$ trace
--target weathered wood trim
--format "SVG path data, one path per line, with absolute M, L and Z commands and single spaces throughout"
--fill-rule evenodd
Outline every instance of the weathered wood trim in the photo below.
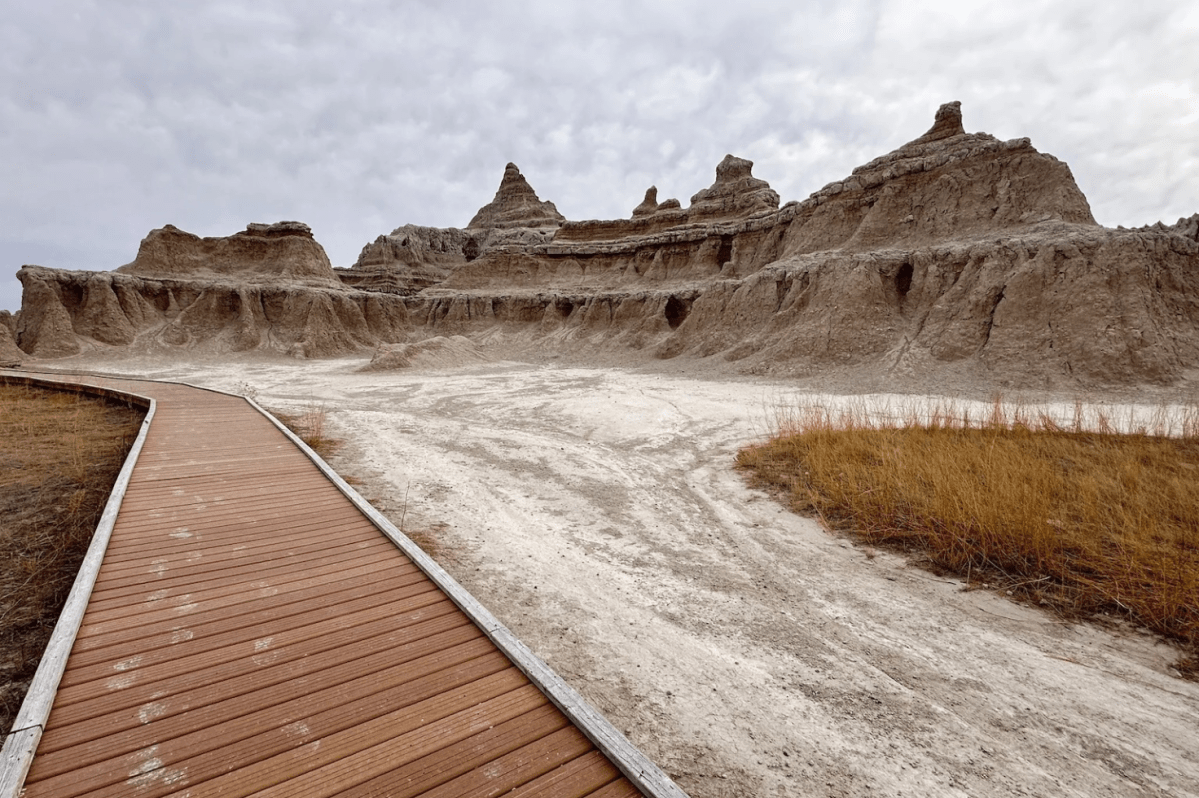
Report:
M 21 792 L 54 700 L 109 542 L 118 512 L 156 410 L 155 400 L 139 395 L 82 385 L 10 375 L 0 375 L 2 380 L 95 394 L 131 401 L 148 408 L 137 437 L 119 473 L 86 554 L 27 693 L 0 754 L 0 798 L 17 798 Z
M 613 763 L 638 789 L 651 798 L 687 798 L 685 793 L 600 713 L 538 657 L 443 568 L 367 501 L 294 433 L 250 397 L 242 397 L 292 441 L 359 510 L 433 581 L 493 642 Z
M 152 405 L 153 401 L 145 397 L 139 395 L 88 384 L 38 378 L 20 374 L 0 373 L 0 385 L 9 385 L 13 384 L 92 395 L 114 400 L 130 405 L 134 405 L 147 409 Z
M 174 380 L 156 380 L 124 375 L 61 373 L 64 378 L 93 378 L 176 384 L 242 399 L 254 407 L 302 451 L 342 493 L 477 625 L 488 637 L 592 742 L 634 785 L 650 798 L 688 798 L 684 792 L 601 714 L 535 654 L 448 573 L 338 475 L 323 459 L 288 428 L 251 398 L 227 391 Z M 0 798 L 16 798 L 17 794 L 0 791 Z M 30 746 L 29 761 L 38 743 L 35 739 Z M 143 436 L 150 418 L 148 414 L 143 430 Z M 20 780 L 30 765 L 27 761 Z M 40 739 L 40 725 L 35 729 Z

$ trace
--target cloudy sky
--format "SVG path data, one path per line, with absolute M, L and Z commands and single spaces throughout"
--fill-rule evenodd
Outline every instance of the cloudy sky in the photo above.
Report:
M 364 244 L 404 223 L 461 227 L 493 196 L 506 162 L 516 161 L 537 192 L 570 219 L 627 217 L 650 184 L 683 201 L 713 181 L 715 166 L 726 152 L 749 158 L 785 201 L 798 199 L 927 130 L 939 103 L 961 99 L 966 129 L 1008 138 L 1028 136 L 1037 148 L 1067 161 L 1101 224 L 1135 226 L 1199 212 L 1199 4 L 1190 0 L 989 2 L 683 0 L 510 2 L 383 0 L 212 2 L 42 2 L 7 4 L 0 39 L 0 308 L 18 309 L 19 285 L 12 275 L 24 262 L 71 269 L 110 269 L 130 261 L 147 231 L 169 223 L 202 235 L 229 235 L 252 221 L 300 220 L 309 224 L 336 266 L 350 266 Z

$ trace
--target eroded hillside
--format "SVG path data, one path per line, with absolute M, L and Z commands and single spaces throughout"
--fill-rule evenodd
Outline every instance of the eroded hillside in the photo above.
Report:
M 26 265 L 18 274 L 25 288 L 21 311 L 0 323 L 0 347 L 11 337 L 26 357 L 53 358 L 100 350 L 171 353 L 268 350 L 306 358 L 341 355 L 450 335 L 568 351 L 617 350 L 649 358 L 696 357 L 743 371 L 804 374 L 832 368 L 898 376 L 964 375 L 981 384 L 1051 387 L 1179 383 L 1199 371 L 1199 214 L 1175 225 L 1126 230 L 1098 226 L 1067 165 L 1023 140 L 965 133 L 958 102 L 941 106 L 930 131 L 797 202 L 783 203 L 747 160 L 729 155 L 717 166 L 714 184 L 694 195 L 686 209 L 675 199 L 659 202 L 652 186 L 627 220 L 569 221 L 536 193 L 515 165 L 508 164 L 495 197 L 464 229 L 404 226 L 367 244 L 352 268 L 334 269 L 306 226 L 293 222 L 254 226 L 227 238 L 199 238 L 168 226 L 147 235 L 134 262 L 111 272 L 73 272 Z

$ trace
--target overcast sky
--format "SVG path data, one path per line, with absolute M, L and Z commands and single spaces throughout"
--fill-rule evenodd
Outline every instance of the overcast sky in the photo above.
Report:
M 940 103 L 961 99 L 966 129 L 1008 138 L 1028 136 L 1037 148 L 1068 161 L 1100 224 L 1135 226 L 1199 212 L 1199 3 L 1191 1 L 917 2 L 783 0 L 436 2 L 257 0 L 250 2 L 52 2 L 6 3 L 0 36 L 0 308 L 18 309 L 20 286 L 12 275 L 25 262 L 70 269 L 111 269 L 131 261 L 146 232 L 169 223 L 201 235 L 229 235 L 253 221 L 303 220 L 339 267 L 351 265 L 364 244 L 404 223 L 461 227 L 492 198 L 507 161 L 515 161 L 537 192 L 570 219 L 627 218 L 649 185 L 683 201 L 712 182 L 716 165 L 726 152 L 747 158 L 785 201 L 799 199 L 927 130 Z

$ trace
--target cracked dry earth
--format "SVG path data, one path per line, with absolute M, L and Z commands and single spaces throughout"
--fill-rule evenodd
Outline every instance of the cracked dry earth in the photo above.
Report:
M 106 368 L 233 390 L 250 388 L 265 405 L 285 409 L 323 403 L 333 433 L 347 443 L 332 465 L 362 482 L 361 492 L 425 543 L 449 571 L 695 798 L 735 796 L 1199 796 L 1199 686 L 1170 676 L 1175 651 L 1146 635 L 1072 624 L 925 571 L 896 556 L 856 547 L 747 487 L 732 466 L 736 450 L 766 433 L 771 406 L 791 390 L 778 382 L 692 378 L 682 374 L 501 363 L 443 372 L 354 373 L 362 359 L 301 364 L 262 363 L 154 368 L 124 361 Z

